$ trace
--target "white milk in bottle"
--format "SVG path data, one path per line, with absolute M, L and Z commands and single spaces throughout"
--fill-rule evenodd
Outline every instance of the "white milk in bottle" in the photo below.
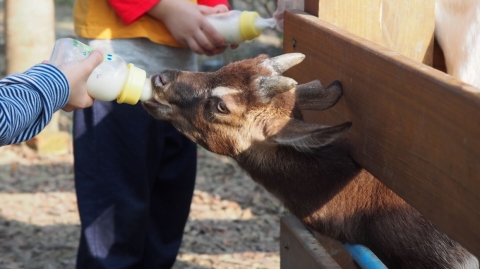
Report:
M 105 53 L 103 62 L 93 70 L 87 81 L 87 91 L 90 96 L 100 101 L 111 101 L 116 99 L 118 103 L 136 104 L 139 101 L 146 101 L 152 98 L 152 90 L 150 80 L 146 78 L 146 72 L 130 63 L 127 65 L 123 59 L 116 54 Z M 56 41 L 55 46 L 50 59 L 50 63 L 57 66 L 63 63 L 78 61 L 86 58 L 93 49 L 90 47 L 76 40 L 69 38 L 63 38 Z

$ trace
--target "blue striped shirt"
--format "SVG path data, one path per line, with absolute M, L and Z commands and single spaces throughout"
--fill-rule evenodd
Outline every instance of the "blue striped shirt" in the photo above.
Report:
M 58 69 L 52 65 L 48 64 L 39 64 L 20 74 L 14 74 L 6 77 L 0 81 L 0 146 L 18 143 L 30 139 L 40 132 L 50 121 L 54 112 L 65 106 L 69 98 L 70 90 L 68 82 L 64 74 Z

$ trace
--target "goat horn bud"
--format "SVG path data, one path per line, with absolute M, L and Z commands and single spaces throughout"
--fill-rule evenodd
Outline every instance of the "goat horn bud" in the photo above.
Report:
M 285 54 L 264 60 L 263 64 L 267 67 L 268 67 L 272 68 L 274 72 L 278 75 L 282 74 L 283 73 L 287 70 L 303 61 L 305 57 L 305 55 L 301 53 L 287 53 L 289 54 Z
M 294 80 L 290 78 L 282 76 L 259 76 L 255 81 L 256 86 L 260 91 L 265 99 L 263 101 L 267 102 L 276 95 L 290 90 L 295 87 L 298 83 Z

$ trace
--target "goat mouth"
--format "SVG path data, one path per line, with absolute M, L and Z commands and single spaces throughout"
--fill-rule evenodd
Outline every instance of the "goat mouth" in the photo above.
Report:
M 155 109 L 166 110 L 170 109 L 170 105 L 161 101 L 158 100 L 154 98 L 149 99 L 151 100 L 145 101 L 144 100 L 143 105 L 148 109 Z
M 142 103 L 148 103 L 150 105 L 157 107 L 169 107 L 171 106 L 166 103 L 161 101 L 160 101 L 154 98 L 152 98 L 149 100 Z

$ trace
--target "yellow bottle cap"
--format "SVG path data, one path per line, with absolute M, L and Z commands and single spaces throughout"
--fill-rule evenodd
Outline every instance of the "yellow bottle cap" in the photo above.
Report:
M 250 40 L 259 36 L 262 32 L 257 29 L 256 29 L 254 24 L 255 20 L 260 15 L 256 12 L 248 11 L 243 11 L 240 15 L 240 31 L 242 35 L 245 40 Z
M 121 104 L 125 103 L 133 105 L 138 102 L 142 93 L 144 85 L 146 78 L 146 72 L 143 70 L 134 66 L 132 63 L 127 65 L 128 71 L 127 79 L 123 88 L 120 94 L 117 98 L 117 103 Z

